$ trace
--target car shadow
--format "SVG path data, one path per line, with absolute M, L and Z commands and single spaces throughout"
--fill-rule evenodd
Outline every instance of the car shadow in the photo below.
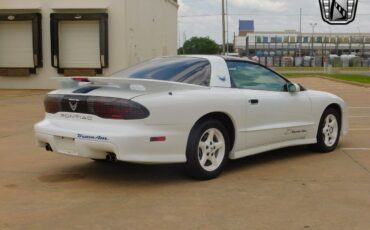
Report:
M 79 179 L 91 181 L 95 183 L 113 184 L 117 183 L 122 185 L 127 183 L 131 185 L 134 184 L 146 185 L 155 184 L 168 184 L 188 182 L 196 182 L 187 176 L 183 164 L 159 165 L 145 165 L 121 162 L 113 163 L 107 163 L 91 161 L 85 164 L 77 164 L 63 169 L 63 175 Z M 230 161 L 225 170 L 226 174 L 230 173 L 234 174 L 248 169 L 273 162 L 277 162 L 300 157 L 307 155 L 314 154 L 303 147 L 290 147 L 243 158 L 241 159 Z M 51 177 L 44 179 L 49 179 L 49 182 L 63 182 Z
M 307 146 L 298 146 L 292 147 L 284 148 L 263 153 L 242 158 L 236 160 L 230 161 L 226 171 L 234 171 L 245 170 L 246 168 L 255 167 L 262 165 L 268 164 L 274 162 L 284 161 L 288 159 L 292 159 L 314 154 L 313 152 L 308 150 Z
M 93 181 L 97 183 L 103 183 L 107 184 L 112 183 L 124 183 L 133 184 L 138 183 L 142 184 L 157 183 L 171 183 L 190 180 L 186 175 L 182 164 L 160 165 L 146 165 L 122 162 L 111 163 L 105 162 L 96 162 L 92 161 L 85 164 L 74 165 L 63 169 L 63 171 L 70 172 L 76 172 L 79 174 L 84 175 L 84 180 Z

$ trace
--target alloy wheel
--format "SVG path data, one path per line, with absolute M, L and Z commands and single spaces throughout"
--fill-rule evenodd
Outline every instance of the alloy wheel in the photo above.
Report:
M 325 145 L 329 147 L 331 147 L 336 143 L 338 135 L 339 128 L 337 119 L 336 118 L 333 114 L 329 114 L 325 119 L 325 121 L 324 126 L 322 131 Z
M 226 146 L 224 137 L 221 131 L 215 128 L 210 128 L 203 133 L 200 139 L 198 147 L 198 159 L 200 164 L 203 169 L 210 172 L 219 169 L 217 168 L 221 165 L 225 155 Z

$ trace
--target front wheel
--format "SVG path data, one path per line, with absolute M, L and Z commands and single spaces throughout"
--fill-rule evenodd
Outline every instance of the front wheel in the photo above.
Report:
M 215 178 L 221 173 L 228 159 L 229 147 L 229 136 L 227 131 L 223 124 L 216 120 L 207 120 L 195 126 L 191 132 L 189 137 L 186 155 L 187 157 L 187 161 L 186 165 L 187 171 L 194 179 L 207 180 Z
M 338 111 L 332 108 L 328 108 L 323 114 L 319 125 L 317 136 L 317 144 L 312 145 L 311 148 L 315 151 L 323 153 L 326 153 L 331 152 L 335 150 L 338 144 L 340 138 L 341 126 L 340 115 Z

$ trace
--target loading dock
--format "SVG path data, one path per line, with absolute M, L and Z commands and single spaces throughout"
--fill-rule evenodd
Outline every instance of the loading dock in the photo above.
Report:
M 38 15 L 37 21 L 29 17 L 26 21 L 32 21 L 32 55 L 30 47 L 29 22 L 27 26 L 28 30 L 24 29 L 18 31 L 17 37 L 22 37 L 22 45 L 13 46 L 21 51 L 14 52 L 11 60 L 7 45 L 1 47 L 3 55 L 0 59 L 3 64 L 0 68 L 0 89 L 52 89 L 60 87 L 56 78 L 70 76 L 96 76 L 103 77 L 148 59 L 161 56 L 176 55 L 177 51 L 177 17 L 178 5 L 177 0 L 47 0 L 1 0 L 0 8 L 1 22 L 9 22 L 9 16 L 16 16 L 10 23 L 21 22 L 22 15 Z M 14 43 L 18 40 L 10 38 L 10 31 L 5 37 L 0 38 Z M 27 27 L 25 25 L 17 25 L 19 29 Z M 4 26 L 0 26 L 0 30 L 4 30 Z
M 94 75 L 102 73 L 102 69 L 108 67 L 108 14 L 104 13 L 76 14 L 64 14 L 56 13 L 51 15 L 51 33 L 52 55 L 52 66 L 58 69 L 58 73 L 63 74 L 66 76 L 75 75 L 96 76 Z
M 37 13 L 33 14 L 14 14 L 0 15 L 0 75 L 9 76 L 15 75 L 16 76 L 26 76 L 36 73 L 36 67 L 42 67 L 42 53 L 41 30 L 41 15 Z

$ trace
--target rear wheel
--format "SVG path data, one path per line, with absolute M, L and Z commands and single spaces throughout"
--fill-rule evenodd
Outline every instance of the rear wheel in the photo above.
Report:
M 323 114 L 319 125 L 317 136 L 317 143 L 311 146 L 311 148 L 315 151 L 322 153 L 326 153 L 331 152 L 335 150 L 338 144 L 340 137 L 341 128 L 340 115 L 338 111 L 332 108 L 328 108 Z
M 188 174 L 194 178 L 202 180 L 207 180 L 215 178 L 221 173 L 228 159 L 229 147 L 229 135 L 222 123 L 216 120 L 207 120 L 195 126 L 191 132 L 189 137 L 186 155 L 187 157 L 187 161 L 186 166 Z

